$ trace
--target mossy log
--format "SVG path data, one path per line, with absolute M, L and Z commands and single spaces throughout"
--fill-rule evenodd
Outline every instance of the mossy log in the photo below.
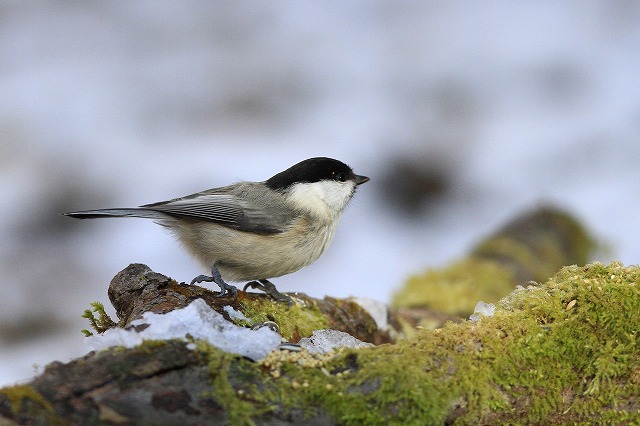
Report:
M 449 323 L 437 330 L 420 330 L 410 338 L 370 348 L 342 350 L 324 357 L 281 351 L 257 363 L 216 349 L 201 341 L 190 347 L 183 341 L 151 341 L 132 349 L 114 348 L 91 354 L 66 364 L 55 362 L 29 384 L 0 389 L 0 421 L 22 424 L 280 424 L 603 424 L 638 424 L 640 420 L 640 268 L 594 264 L 564 268 L 546 283 L 517 289 L 499 302 L 495 314 L 475 322 Z

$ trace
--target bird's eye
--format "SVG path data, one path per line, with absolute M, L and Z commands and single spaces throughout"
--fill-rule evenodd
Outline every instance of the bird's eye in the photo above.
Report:
M 334 173 L 334 179 L 340 182 L 345 182 L 346 180 L 346 174 L 342 172 L 337 172 L 339 173 Z

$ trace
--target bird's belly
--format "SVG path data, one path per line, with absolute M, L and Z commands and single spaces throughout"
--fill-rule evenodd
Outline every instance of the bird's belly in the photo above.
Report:
M 176 234 L 187 249 L 209 269 L 214 263 L 224 279 L 230 281 L 244 281 L 273 278 L 294 272 L 316 261 L 324 252 L 332 241 L 336 227 L 324 226 L 310 226 L 307 218 L 300 218 L 293 228 L 298 230 L 266 235 L 260 235 L 237 230 L 211 223 L 194 223 L 188 228 L 183 228 Z

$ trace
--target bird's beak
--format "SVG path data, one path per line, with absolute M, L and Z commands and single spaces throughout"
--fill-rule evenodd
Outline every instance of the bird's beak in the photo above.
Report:
M 364 183 L 370 180 L 370 178 L 365 176 L 355 175 L 355 181 L 356 185 L 359 185 Z

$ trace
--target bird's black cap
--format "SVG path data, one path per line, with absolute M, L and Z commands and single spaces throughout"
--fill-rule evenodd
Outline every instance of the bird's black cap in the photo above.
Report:
M 358 185 L 369 180 L 367 177 L 355 175 L 350 167 L 339 160 L 323 157 L 317 157 L 302 161 L 268 179 L 265 183 L 270 189 L 282 191 L 297 183 L 311 183 L 318 182 L 322 180 L 333 180 L 341 182 L 352 180 Z

